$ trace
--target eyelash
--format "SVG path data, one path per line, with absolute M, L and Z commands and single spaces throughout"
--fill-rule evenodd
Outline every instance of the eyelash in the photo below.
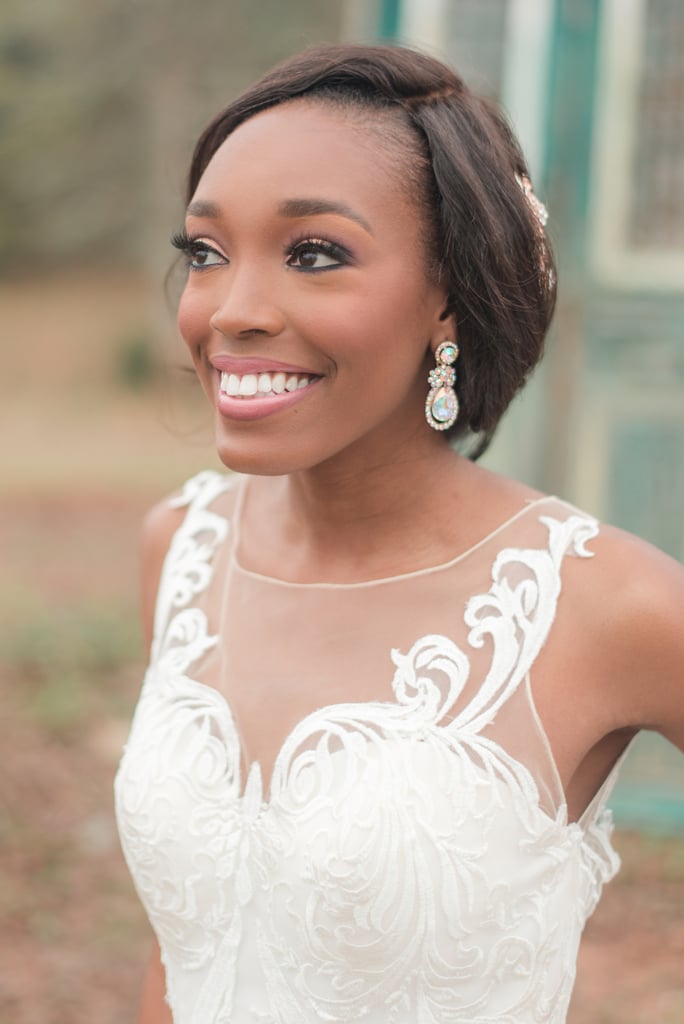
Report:
M 290 266 L 289 261 L 299 253 L 307 250 L 322 254 L 335 261 L 335 265 L 327 267 L 313 268 L 300 267 L 296 269 L 304 273 L 322 273 L 326 271 L 335 269 L 339 266 L 349 265 L 352 261 L 352 255 L 346 248 L 331 240 L 320 237 L 313 237 L 309 235 L 303 235 L 291 240 L 285 247 L 285 255 Z
M 291 240 L 285 247 L 284 253 L 289 266 L 293 266 L 290 262 L 297 254 L 307 250 L 320 253 L 335 261 L 335 265 L 326 267 L 302 267 L 294 268 L 303 273 L 321 273 L 341 265 L 348 265 L 352 260 L 352 254 L 344 247 L 339 244 L 328 239 L 303 235 Z M 206 242 L 197 237 L 190 237 L 186 231 L 182 230 L 172 236 L 171 245 L 182 253 L 189 270 L 194 271 L 200 271 L 210 268 L 193 265 L 193 260 L 199 252 L 210 252 L 222 259 L 226 259 L 221 252 Z
M 205 268 L 198 266 L 193 266 L 192 259 L 200 252 L 209 252 L 213 253 L 221 258 L 225 257 L 215 248 L 197 237 L 192 237 L 184 230 L 172 235 L 171 242 L 172 246 L 180 251 L 184 258 L 188 269 L 195 271 L 200 271 Z

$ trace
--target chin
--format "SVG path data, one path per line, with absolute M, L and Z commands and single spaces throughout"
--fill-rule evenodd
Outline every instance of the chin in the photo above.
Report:
M 219 448 L 218 456 L 223 465 L 232 472 L 247 475 L 273 477 L 286 475 L 294 471 L 290 468 L 286 467 L 283 462 L 276 459 L 261 458 L 257 456 L 251 457 L 249 453 L 237 453 L 233 450 L 224 454 Z
M 219 459 L 227 469 L 237 473 L 259 476 L 283 476 L 312 468 L 326 460 L 296 450 L 296 446 L 288 444 L 286 440 L 282 438 L 269 442 L 244 437 L 232 438 L 229 442 L 225 437 L 217 438 L 216 448 Z
M 313 421 L 310 417 L 294 414 L 278 421 L 274 419 L 257 422 L 228 422 L 217 412 L 215 431 L 216 450 L 220 460 L 230 471 L 257 476 L 282 476 L 310 471 L 335 464 L 340 468 L 363 467 L 372 455 L 371 464 L 383 463 L 387 454 L 396 452 L 398 438 L 404 437 L 409 441 L 417 431 L 407 428 L 408 417 L 401 415 L 395 422 L 387 421 L 378 429 L 377 424 L 354 421 L 350 414 L 346 417 L 330 415 Z

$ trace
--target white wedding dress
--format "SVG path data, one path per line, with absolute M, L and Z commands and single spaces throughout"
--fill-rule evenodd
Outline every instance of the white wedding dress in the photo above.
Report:
M 391 578 L 347 585 L 286 583 L 242 569 L 235 552 L 244 480 L 205 472 L 187 483 L 177 504 L 188 511 L 170 546 L 160 584 L 151 661 L 116 781 L 116 806 L 122 844 L 135 884 L 160 942 L 174 1024 L 311 1024 L 322 1021 L 384 1024 L 561 1024 L 566 1018 L 581 931 L 617 861 L 604 805 L 615 771 L 578 821 L 569 823 L 559 775 L 531 695 L 534 662 L 563 606 L 561 583 L 564 558 L 589 557 L 598 526 L 593 519 L 553 497 L 532 502 L 481 542 L 444 565 Z M 250 757 L 249 722 L 279 750 L 272 767 Z

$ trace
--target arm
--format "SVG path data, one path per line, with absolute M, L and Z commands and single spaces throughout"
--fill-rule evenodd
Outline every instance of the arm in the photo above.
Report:
M 165 501 L 150 510 L 144 521 L 141 542 L 141 614 L 144 639 L 148 651 L 152 642 L 155 604 L 163 562 L 172 537 L 183 518 L 184 510 L 171 509 Z M 165 1001 L 166 988 L 164 970 L 160 957 L 159 947 L 156 941 L 148 964 L 139 1011 L 138 1024 L 173 1024 L 170 1009 Z
M 161 963 L 159 947 L 155 940 L 154 948 L 149 960 L 141 1000 L 138 1020 L 138 1024 L 173 1024 L 170 1010 L 165 1000 L 165 993 L 166 989 L 164 969 Z
M 608 662 L 608 677 L 614 680 L 620 719 L 626 725 L 659 732 L 684 751 L 684 568 L 677 562 L 646 543 L 619 531 L 606 528 L 604 583 L 600 588 L 605 598 L 603 613 L 611 640 L 603 653 Z

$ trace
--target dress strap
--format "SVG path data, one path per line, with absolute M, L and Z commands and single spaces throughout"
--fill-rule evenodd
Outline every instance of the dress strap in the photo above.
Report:
M 226 540 L 230 525 L 228 520 L 209 508 L 212 501 L 235 486 L 235 478 L 212 471 L 203 471 L 184 483 L 180 494 L 168 501 L 171 508 L 187 508 L 186 514 L 173 536 L 163 564 L 155 610 L 154 631 L 151 661 L 156 663 L 168 640 L 169 627 L 179 611 L 207 588 L 213 575 L 213 557 L 217 549 Z
M 494 653 L 489 671 L 470 702 L 453 719 L 453 726 L 475 733 L 491 725 L 500 710 L 527 677 L 552 628 L 562 587 L 562 564 L 568 553 L 589 559 L 593 553 L 585 545 L 599 533 L 598 523 L 589 516 L 574 513 L 561 520 L 545 514 L 537 519 L 549 534 L 545 547 L 506 547 L 497 554 L 491 570 L 491 585 L 487 592 L 471 597 L 467 603 L 464 620 L 469 629 L 468 641 L 471 648 L 484 650 L 490 645 Z

